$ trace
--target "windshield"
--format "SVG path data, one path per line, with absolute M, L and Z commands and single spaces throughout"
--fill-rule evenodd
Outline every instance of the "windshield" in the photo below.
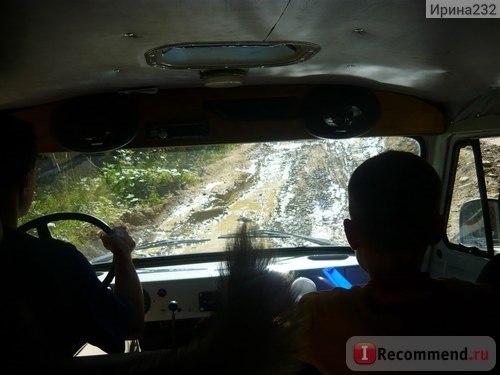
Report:
M 112 226 L 125 224 L 136 241 L 137 247 L 134 256 L 138 258 L 222 251 L 241 223 L 248 222 L 253 234 L 267 248 L 285 247 L 348 246 L 343 230 L 343 219 L 348 217 L 346 188 L 351 173 L 364 160 L 387 149 L 403 149 L 417 154 L 421 152 L 416 140 L 400 137 L 315 140 L 131 149 L 123 149 L 101 154 L 84 154 L 65 152 L 39 155 L 37 187 L 31 211 L 21 222 L 54 212 L 81 212 L 95 216 Z M 50 225 L 55 237 L 72 242 L 94 263 L 110 260 L 110 254 L 101 246 L 98 236 L 100 229 L 80 222 L 55 222 Z

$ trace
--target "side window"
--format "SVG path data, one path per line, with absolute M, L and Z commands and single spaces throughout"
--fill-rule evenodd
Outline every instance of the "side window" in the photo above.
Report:
M 486 138 L 466 144 L 459 148 L 447 227 L 447 237 L 450 243 L 464 246 L 464 250 L 484 252 L 492 254 L 500 252 L 500 214 L 499 195 L 500 187 L 499 183 L 500 175 L 500 137 Z

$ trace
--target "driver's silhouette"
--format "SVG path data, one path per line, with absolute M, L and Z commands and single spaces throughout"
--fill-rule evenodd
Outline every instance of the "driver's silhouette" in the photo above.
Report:
M 37 141 L 31 125 L 9 114 L 3 114 L 0 120 L 3 135 L 0 139 L 0 161 L 2 168 L 0 176 L 0 218 L 3 235 L 0 246 L 3 269 L 1 282 L 4 290 L 2 312 L 2 333 L 5 344 L 2 354 L 11 366 L 21 365 L 29 367 L 29 362 L 37 359 L 47 361 L 72 356 L 81 343 L 89 342 L 107 352 L 124 352 L 125 340 L 140 337 L 144 328 L 143 291 L 130 255 L 136 245 L 124 227 L 114 228 L 110 233 L 101 235 L 103 245 L 113 253 L 116 278 L 113 290 L 105 286 L 99 279 L 87 259 L 70 243 L 54 239 L 36 238 L 18 229 L 18 219 L 26 213 L 31 205 L 36 178 Z

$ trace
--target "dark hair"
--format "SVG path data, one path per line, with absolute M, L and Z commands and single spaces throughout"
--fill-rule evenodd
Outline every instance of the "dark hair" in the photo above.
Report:
M 36 138 L 35 134 L 31 125 L 9 113 L 2 113 L 0 116 L 0 124 L 2 135 L 0 138 L 0 163 L 1 167 L 0 174 L 0 192 L 3 192 L 13 187 L 17 187 L 28 172 L 35 167 L 37 157 Z
M 379 249 L 396 250 L 403 246 L 407 247 L 428 245 L 439 216 L 439 210 L 441 183 L 439 176 L 433 167 L 422 158 L 409 152 L 391 150 L 371 158 L 362 163 L 353 173 L 348 185 L 349 203 L 349 210 L 351 219 L 365 238 Z
M 292 276 L 267 269 L 272 260 L 266 251 L 253 244 L 244 224 L 235 239 L 229 242 L 223 267 L 217 288 L 219 296 L 209 331 L 202 337 L 190 344 L 179 349 L 177 361 L 181 368 L 181 374 L 198 374 L 202 371 L 215 374 L 272 375 L 292 374 L 300 368 L 298 361 L 299 342 L 297 336 L 298 332 L 294 317 L 295 309 L 295 296 L 291 288 Z

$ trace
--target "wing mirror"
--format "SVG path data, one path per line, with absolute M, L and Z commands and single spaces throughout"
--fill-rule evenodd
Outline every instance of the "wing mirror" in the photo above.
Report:
M 481 201 L 480 199 L 474 199 L 464 203 L 461 207 L 459 221 L 459 229 L 460 243 L 467 246 L 473 246 L 485 249 L 486 247 L 486 237 L 483 216 L 483 211 Z M 500 204 L 498 199 L 488 199 L 488 202 L 493 241 L 494 245 L 500 245 Z

